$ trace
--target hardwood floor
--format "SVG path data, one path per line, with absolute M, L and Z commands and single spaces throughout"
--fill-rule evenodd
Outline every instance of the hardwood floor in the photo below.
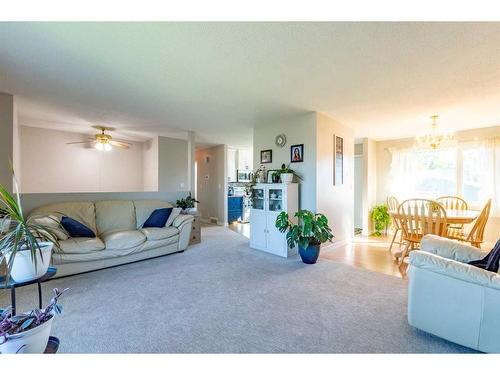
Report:
M 406 269 L 408 265 L 404 264 L 400 267 L 397 262 L 393 260 L 388 250 L 391 239 L 383 238 L 379 238 L 360 236 L 356 236 L 352 244 L 343 246 L 336 248 L 326 248 L 321 250 L 320 258 L 344 263 L 349 265 L 374 271 L 397 277 L 406 278 Z
M 245 223 L 236 222 L 236 221 L 228 225 L 228 228 L 238 233 L 239 233 L 248 238 L 250 238 L 250 224 L 249 222 Z

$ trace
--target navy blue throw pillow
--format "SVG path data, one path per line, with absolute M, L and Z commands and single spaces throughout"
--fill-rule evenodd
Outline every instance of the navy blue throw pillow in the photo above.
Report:
M 61 224 L 66 231 L 70 234 L 70 237 L 84 237 L 95 238 L 96 236 L 94 232 L 89 228 L 80 222 L 69 217 L 63 216 L 61 219 Z
M 490 253 L 483 259 L 469 262 L 468 264 L 493 272 L 497 273 L 499 269 L 500 257 L 500 240 L 498 240 L 496 244 Z
M 157 227 L 159 228 L 164 227 L 172 211 L 172 208 L 164 208 L 160 209 L 155 209 L 143 225 L 143 228 L 153 227 Z

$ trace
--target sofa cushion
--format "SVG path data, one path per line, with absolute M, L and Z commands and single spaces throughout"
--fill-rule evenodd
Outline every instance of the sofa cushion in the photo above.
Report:
M 55 253 L 78 254 L 84 254 L 102 250 L 106 247 L 105 246 L 101 239 L 97 238 L 75 237 L 77 238 L 69 238 L 63 241 L 59 241 L 59 248 L 55 248 Z
M 69 233 L 70 236 L 74 238 L 78 237 L 91 238 L 96 238 L 95 234 L 92 230 L 82 223 L 76 220 L 66 216 L 61 217 L 61 224 L 65 230 Z
M 172 211 L 172 208 L 163 208 L 159 209 L 155 209 L 143 225 L 143 228 L 149 228 L 153 227 L 160 228 L 164 227 Z
M 158 200 L 143 200 L 139 201 L 132 201 L 135 207 L 136 221 L 136 228 L 138 229 L 143 227 L 143 225 L 154 210 L 160 208 L 169 208 L 173 207 L 169 202 Z
M 179 230 L 176 228 L 171 226 L 169 227 L 157 228 L 151 227 L 153 228 L 142 228 L 141 231 L 146 237 L 148 241 L 153 241 L 165 239 L 169 238 L 178 234 L 179 234 Z
M 165 225 L 165 227 L 167 227 L 171 226 L 174 221 L 180 214 L 182 210 L 181 208 L 177 207 L 175 209 L 174 207 Z
M 95 211 L 95 207 L 93 202 L 66 202 L 64 203 L 59 203 L 42 206 L 30 212 L 30 216 L 42 216 L 55 215 L 59 220 L 63 216 L 70 217 L 82 223 L 91 229 L 94 233 L 96 232 Z
M 146 241 L 146 236 L 141 232 L 137 230 L 128 230 L 126 231 L 121 231 L 103 234 L 101 237 L 104 242 L 106 249 L 111 249 L 115 250 L 120 249 L 129 249 L 140 245 Z
M 34 216 L 30 218 L 32 222 L 37 225 L 41 225 L 50 229 L 55 236 L 56 236 L 58 240 L 67 240 L 69 237 L 67 233 L 65 232 L 64 228 L 62 228 L 60 224 L 60 220 L 57 216 L 53 215 L 46 216 L 38 216 L 34 217 Z
M 132 201 L 120 200 L 111 200 L 107 201 L 99 201 L 95 203 L 97 232 L 99 236 L 103 234 L 120 231 L 126 231 L 136 229 L 135 209 Z

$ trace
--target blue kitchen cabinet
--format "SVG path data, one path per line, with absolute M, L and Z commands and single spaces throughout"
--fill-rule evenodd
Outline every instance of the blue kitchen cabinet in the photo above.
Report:
M 241 196 L 229 196 L 228 199 L 228 223 L 231 223 L 235 221 L 241 220 L 243 212 L 243 197 Z

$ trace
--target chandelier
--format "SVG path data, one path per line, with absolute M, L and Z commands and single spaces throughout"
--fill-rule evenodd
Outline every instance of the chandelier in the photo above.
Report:
M 453 134 L 449 133 L 441 133 L 438 127 L 437 120 L 439 116 L 438 115 L 434 115 L 430 117 L 432 120 L 431 129 L 430 133 L 420 136 L 416 137 L 416 146 L 420 148 L 436 150 L 441 147 L 450 146 L 454 142 Z

